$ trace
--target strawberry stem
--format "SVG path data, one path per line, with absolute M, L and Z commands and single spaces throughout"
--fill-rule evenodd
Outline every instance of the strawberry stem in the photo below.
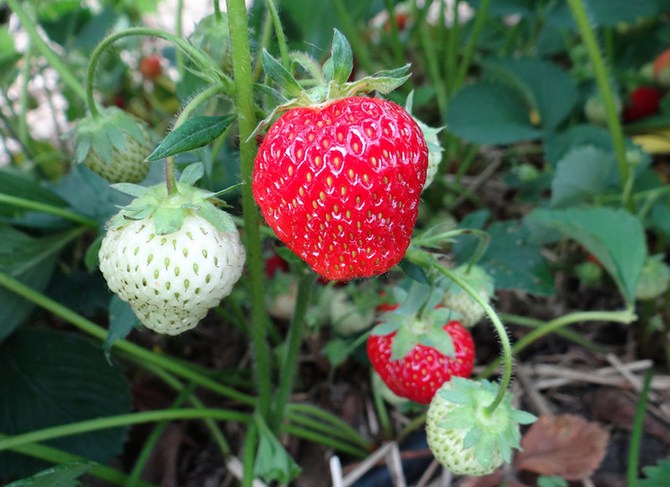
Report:
M 612 139 L 622 186 L 622 203 L 629 211 L 634 212 L 635 206 L 632 194 L 634 175 L 631 167 L 626 160 L 626 152 L 624 134 L 618 114 L 614 95 L 605 63 L 597 42 L 595 34 L 591 25 L 591 21 L 582 0 L 567 0 L 576 23 L 579 33 L 586 48 L 600 94 L 605 106 L 608 128 Z
M 253 96 L 253 83 L 246 4 L 244 0 L 226 0 L 231 42 L 234 80 L 237 87 L 235 103 L 238 116 L 240 151 L 241 179 L 245 183 L 242 189 L 242 202 L 247 256 L 248 278 L 251 302 L 251 324 L 250 333 L 254 350 L 256 380 L 259 395 L 257 405 L 261 415 L 268 420 L 271 410 L 271 393 L 270 352 L 267 340 L 268 317 L 266 307 L 263 281 L 264 277 L 261 254 L 260 222 L 259 213 L 253 197 L 251 181 L 257 146 L 255 138 L 251 137 L 256 125 L 256 120 Z M 245 471 L 246 479 L 254 473 Z
M 183 38 L 157 29 L 145 28 L 130 28 L 110 35 L 101 41 L 92 52 L 86 75 L 86 99 L 89 111 L 94 118 L 99 116 L 99 111 L 93 95 L 93 88 L 97 64 L 103 52 L 116 41 L 123 38 L 133 36 L 146 36 L 162 38 L 174 44 L 192 60 L 201 71 L 200 76 L 213 83 L 220 82 L 225 86 L 225 92 L 231 95 L 235 92 L 235 84 L 217 65 L 206 53 L 200 50 Z
M 487 250 L 490 240 L 490 235 L 482 229 L 475 229 L 463 228 L 440 233 L 433 235 L 429 235 L 430 230 L 424 234 L 414 239 L 413 244 L 420 247 L 437 248 L 443 243 L 447 243 L 455 237 L 466 235 L 472 235 L 478 239 L 478 244 L 467 264 L 467 273 L 476 264 Z
M 266 6 L 271 17 L 276 36 L 281 58 L 281 63 L 286 69 L 290 69 L 290 60 L 287 42 L 281 23 L 277 8 L 273 0 L 266 0 Z
M 490 304 L 480 296 L 478 292 L 456 274 L 446 267 L 440 264 L 433 256 L 422 250 L 409 249 L 405 257 L 423 267 L 431 267 L 457 284 L 475 300 L 483 308 L 490 319 L 500 339 L 502 350 L 503 369 L 499 388 L 496 396 L 492 402 L 485 409 L 485 414 L 491 415 L 497 407 L 503 400 L 511 379 L 513 366 L 512 355 L 512 350 L 510 340 L 506 330 L 502 322 Z

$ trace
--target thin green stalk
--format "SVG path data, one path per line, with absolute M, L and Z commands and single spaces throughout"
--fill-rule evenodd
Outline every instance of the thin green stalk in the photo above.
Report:
M 257 56 L 254 64 L 254 68 L 252 78 L 254 82 L 258 82 L 263 74 L 262 56 L 265 49 L 267 51 L 270 44 L 271 36 L 273 30 L 273 19 L 268 11 L 264 17 L 259 44 L 257 51 Z
M 328 447 L 353 456 L 357 458 L 364 458 L 369 454 L 368 450 L 338 440 L 318 432 L 314 432 L 291 424 L 284 424 L 282 427 L 282 431 L 290 434 Z
M 174 130 L 187 121 L 193 112 L 203 103 L 207 101 L 217 94 L 222 93 L 230 94 L 228 84 L 221 82 L 210 85 L 192 98 L 182 109 L 173 126 L 172 130 Z M 166 157 L 165 166 L 165 180 L 167 187 L 168 194 L 172 195 L 176 193 L 177 189 L 175 161 L 175 156 Z
M 256 449 L 258 438 L 258 431 L 255 422 L 252 422 L 247 431 L 244 441 L 243 455 L 242 456 L 243 472 L 242 487 L 252 487 L 253 485 L 256 453 Z
M 451 88 L 455 83 L 455 79 L 458 72 L 458 56 L 461 40 L 461 29 L 459 23 L 454 22 L 450 29 L 446 29 L 446 59 L 444 65 L 444 74 L 446 82 L 446 87 L 449 93 L 455 91 Z M 458 10 L 457 5 L 454 11 Z
M 29 144 L 29 134 L 26 114 L 29 109 L 28 104 L 30 100 L 28 85 L 33 76 L 31 74 L 33 51 L 33 45 L 30 41 L 23 56 L 21 71 L 21 79 L 22 79 L 19 102 L 20 106 L 18 125 L 18 136 L 22 144 Z
M 220 6 L 219 1 L 220 0 L 213 0 L 213 5 L 215 17 L 218 23 L 219 22 L 223 22 L 223 17 Z
M 273 431 L 277 430 L 278 426 L 282 423 L 284 414 L 284 409 L 290 393 L 292 391 L 294 380 L 297 374 L 297 362 L 300 346 L 302 342 L 305 319 L 310 302 L 312 291 L 315 281 L 315 275 L 311 272 L 306 272 L 299 281 L 294 315 L 291 321 L 286 341 L 285 353 L 280 367 L 281 371 L 279 388 L 275 397 L 275 403 L 272 416 L 272 421 L 270 425 Z
M 562 328 L 571 324 L 590 321 L 616 322 L 621 323 L 628 324 L 636 320 L 637 317 L 632 309 L 627 309 L 622 311 L 591 311 L 577 312 L 565 315 L 545 323 L 543 326 L 535 329 L 517 341 L 512 348 L 513 354 L 516 355 L 537 340 Z M 479 374 L 480 378 L 489 377 L 498 366 L 498 361 L 494 361 Z
M 580 333 L 567 329 L 559 329 L 554 332 L 559 336 L 563 337 L 584 348 L 599 353 L 605 353 L 608 349 L 586 338 Z M 544 326 L 545 321 L 529 317 L 504 313 L 499 313 L 500 318 L 507 324 L 512 324 L 524 327 L 537 328 Z
M 394 4 L 393 0 L 384 0 L 385 5 L 389 18 L 391 44 L 394 55 L 394 63 L 398 66 L 405 64 L 402 44 L 400 40 L 397 20 L 395 14 Z
M 384 399 L 379 391 L 374 387 L 372 387 L 373 402 L 384 438 L 389 440 L 393 438 L 393 430 L 391 422 Z
M 219 69 L 216 63 L 204 52 L 196 48 L 185 39 L 176 35 L 157 29 L 138 27 L 128 29 L 109 35 L 98 44 L 91 55 L 87 71 L 85 97 L 89 110 L 93 116 L 98 116 L 99 112 L 93 94 L 96 67 L 103 52 L 115 42 L 125 37 L 138 36 L 157 37 L 171 42 L 192 60 L 201 71 L 203 76 L 211 82 L 215 83 L 219 81 L 224 84 L 228 93 L 232 94 L 235 90 L 235 85 L 231 79 Z
M 488 12 L 490 0 L 482 0 L 477 9 L 472 29 L 464 50 L 459 67 L 452 86 L 448 87 L 450 96 L 452 94 L 462 86 L 473 58 L 476 45 L 485 22 L 488 16 Z
M 357 61 L 359 62 L 363 70 L 368 73 L 374 73 L 375 71 L 373 64 L 369 55 L 369 47 L 364 44 L 358 35 L 355 26 L 350 17 L 347 9 L 342 0 L 332 0 L 337 14 L 342 24 L 343 33 L 344 33 L 351 45 Z
M 439 63 L 436 50 L 435 45 L 430 36 L 430 31 L 424 28 L 419 30 L 419 37 L 422 48 L 425 54 L 432 85 L 434 86 L 440 115 L 443 118 L 445 114 L 448 100 L 447 97 L 447 91 L 439 69 Z
M 239 122 L 241 178 L 244 184 L 242 188 L 242 201 L 248 274 L 247 280 L 250 291 L 251 307 L 251 337 L 254 350 L 256 379 L 258 391 L 258 408 L 263 418 L 268 420 L 271 409 L 271 395 L 272 391 L 270 361 L 270 351 L 267 341 L 268 316 L 265 304 L 262 263 L 259 213 L 253 197 L 251 179 L 257 147 L 256 140 L 251 135 L 257 126 L 254 107 L 252 71 L 246 5 L 244 0 L 226 0 L 227 6 L 232 52 L 232 60 L 234 77 L 237 88 L 235 103 Z
M 56 70 L 63 81 L 73 92 L 83 100 L 86 100 L 85 88 L 76 77 L 61 58 L 61 56 L 53 51 L 39 34 L 36 28 L 37 23 L 32 19 L 23 7 L 19 0 L 7 0 L 8 7 L 17 15 L 22 26 L 30 38 L 32 44 L 47 60 L 52 67 Z
M 209 378 L 166 355 L 156 354 L 126 340 L 116 340 L 113 347 L 126 353 L 128 357 L 140 365 L 151 364 L 190 380 L 205 388 L 246 405 L 251 405 L 255 403 L 254 397 L 231 388 Z M 54 300 L 38 292 L 3 272 L 0 272 L 0 286 L 4 287 L 16 294 L 59 317 L 84 332 L 104 341 L 107 336 L 107 331 Z
M 228 442 L 214 420 L 207 418 L 203 420 L 209 431 L 224 457 L 230 456 L 232 452 Z M 186 389 L 184 385 L 172 375 L 160 368 L 152 365 L 147 365 L 144 367 L 176 391 L 180 393 Z M 190 396 L 187 400 L 196 408 L 205 408 L 204 404 L 200 401 L 196 395 L 189 391 Z
M 157 423 L 154 427 L 144 443 L 142 449 L 135 460 L 134 465 L 129 475 L 127 483 L 128 487 L 138 487 L 140 477 L 145 468 L 148 461 L 158 441 L 170 422 L 166 420 Z M 188 387 L 182 388 L 177 397 L 169 409 L 175 409 L 180 408 L 191 392 L 193 388 L 192 382 Z
M 648 400 L 653 373 L 653 368 L 648 368 L 645 374 L 643 386 L 636 408 L 633 424 L 628 455 L 627 478 L 628 480 L 627 485 L 630 487 L 637 487 L 638 483 L 638 471 L 641 442 L 644 429 L 644 419 L 647 407 Z
M 12 451 L 41 460 L 55 464 L 61 464 L 73 462 L 92 462 L 89 459 L 55 448 L 37 443 L 30 443 L 23 445 L 11 448 Z M 96 463 L 94 463 L 90 470 L 88 470 L 87 474 L 119 486 L 126 486 L 128 477 L 125 473 L 110 467 Z M 155 487 L 154 485 L 140 480 L 135 487 Z M 8 436 L 0 434 L 0 440 Z
M 178 0 L 175 13 L 175 33 L 179 38 L 183 37 L 183 22 L 184 0 Z M 180 79 L 184 79 L 183 78 L 185 72 L 184 53 L 180 50 L 176 50 L 176 65 L 177 69 Z
M 453 238 L 466 235 L 470 235 L 476 237 L 478 241 L 477 246 L 468 262 L 467 273 L 477 263 L 487 250 L 490 240 L 490 235 L 485 231 L 480 229 L 460 228 L 437 234 L 421 235 L 414 239 L 413 244 L 418 247 L 422 247 L 435 248 L 446 242 L 451 241 Z
M 307 425 L 314 425 L 314 420 L 309 417 L 313 417 L 318 419 L 319 426 L 314 426 L 314 429 L 321 430 L 328 428 L 334 435 L 357 444 L 363 448 L 367 449 L 371 447 L 370 442 L 364 439 L 354 428 L 337 416 L 316 406 L 308 404 L 294 403 L 296 404 L 288 404 L 286 408 L 286 418 L 290 421 Z
M 506 393 L 511 380 L 513 364 L 512 363 L 512 350 L 508 334 L 500 319 L 489 303 L 481 297 L 477 291 L 470 285 L 449 269 L 442 265 L 426 252 L 419 250 L 410 249 L 407 253 L 406 257 L 415 262 L 433 267 L 434 269 L 454 282 L 470 295 L 472 299 L 480 305 L 485 311 L 492 323 L 501 343 L 502 351 L 501 356 L 503 360 L 503 368 L 497 394 L 491 404 L 486 407 L 486 413 L 491 414 L 502 401 Z
M 4 193 L 0 193 L 0 203 L 9 205 L 33 211 L 41 212 L 60 217 L 87 227 L 94 228 L 98 228 L 98 222 L 91 218 L 70 211 L 66 209 L 16 196 L 9 195 Z
M 290 63 L 289 52 L 286 38 L 284 33 L 279 15 L 274 0 L 266 0 L 266 6 L 271 17 L 276 37 L 281 59 L 281 64 L 288 70 L 290 70 Z
M 632 197 L 633 181 L 634 174 L 626 159 L 626 154 L 624 134 L 618 114 L 614 95 L 605 63 L 597 42 L 587 11 L 582 0 L 567 0 L 575 20 L 579 33 L 586 48 L 594 73 L 597 84 L 605 107 L 609 131 L 611 135 L 618 166 L 619 174 L 622 184 L 622 203 L 629 211 L 634 212 L 635 205 Z
M 196 419 L 208 418 L 223 421 L 234 421 L 247 424 L 251 419 L 249 415 L 238 411 L 208 408 L 190 408 L 188 409 L 174 409 L 139 412 L 114 416 L 99 418 L 46 428 L 39 430 L 12 436 L 8 436 L 0 439 L 0 451 L 5 450 L 32 443 L 46 441 L 59 438 L 96 431 L 145 423 L 169 420 Z

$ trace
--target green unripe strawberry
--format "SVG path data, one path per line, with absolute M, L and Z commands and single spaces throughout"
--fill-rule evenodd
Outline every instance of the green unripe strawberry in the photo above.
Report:
M 74 145 L 75 149 L 75 159 L 77 163 L 82 163 L 101 176 L 111 182 L 124 182 L 137 183 L 142 181 L 146 176 L 150 168 L 150 163 L 145 160 L 151 152 L 153 147 L 146 124 L 128 113 L 116 107 L 108 107 L 101 110 L 98 116 L 90 115 L 81 120 L 75 129 Z
M 643 268 L 636 287 L 636 298 L 643 300 L 653 299 L 661 295 L 667 290 L 670 283 L 670 269 L 667 264 L 663 261 L 663 255 L 656 255 L 648 258 Z
M 455 313 L 454 319 L 458 319 L 465 327 L 472 327 L 484 317 L 485 311 L 483 307 L 479 304 L 464 290 L 453 281 L 448 284 L 441 304 Z M 488 303 L 493 295 L 495 289 L 493 280 L 489 274 L 482 268 L 478 266 L 472 266 L 468 272 L 467 265 L 463 265 L 453 270 L 454 273 L 473 287 L 484 301 Z
M 512 398 L 510 393 L 506 392 L 502 401 L 492 413 L 487 413 L 487 407 L 492 403 L 498 392 L 499 385 L 485 380 L 477 381 L 454 377 L 437 391 L 430 404 L 426 419 L 426 429 L 428 445 L 436 459 L 453 474 L 462 475 L 481 476 L 489 474 L 505 462 L 510 462 L 512 449 L 520 449 L 520 424 L 530 424 L 536 419 L 533 415 L 513 408 L 511 402 Z

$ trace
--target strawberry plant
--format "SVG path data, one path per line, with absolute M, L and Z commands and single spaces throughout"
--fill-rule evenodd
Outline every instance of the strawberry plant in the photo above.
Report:
M 670 8 L 667 1 L 385 0 L 212 0 L 208 2 L 47 2 L 8 0 L 0 3 L 0 413 L 0 484 L 13 486 L 86 485 L 382 485 L 458 485 L 565 485 L 580 481 L 601 485 L 661 485 L 667 473 L 669 332 L 668 321 L 670 206 L 668 63 Z

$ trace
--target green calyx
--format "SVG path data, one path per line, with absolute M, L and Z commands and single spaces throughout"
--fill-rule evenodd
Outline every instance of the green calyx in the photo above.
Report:
M 448 308 L 438 307 L 444 290 L 414 281 L 408 290 L 396 289 L 394 293 L 400 304 L 396 309 L 384 312 L 379 323 L 371 330 L 371 334 L 381 336 L 396 332 L 392 340 L 391 347 L 391 360 L 398 360 L 407 356 L 417 344 L 434 348 L 444 355 L 450 357 L 456 356 L 453 341 L 448 332 L 443 329 L 444 325 L 453 318 L 452 313 Z
M 123 183 L 112 185 L 114 189 L 136 197 L 133 201 L 117 213 L 110 222 L 110 228 L 122 226 L 129 220 L 145 220 L 151 218 L 158 235 L 165 235 L 177 231 L 181 228 L 186 217 L 195 215 L 205 219 L 220 231 L 225 232 L 234 231 L 236 227 L 230 215 L 219 209 L 211 201 L 215 194 L 192 186 L 203 174 L 202 164 L 198 163 L 187 167 L 177 183 L 176 191 L 168 194 L 167 186 L 163 183 L 148 187 L 127 183 Z
M 536 420 L 535 416 L 527 412 L 512 407 L 512 395 L 507 391 L 502 401 L 494 411 L 489 413 L 486 408 L 498 394 L 499 385 L 486 380 L 475 381 L 454 376 L 449 383 L 445 384 L 436 394 L 439 398 L 454 405 L 447 418 L 437 426 L 450 430 L 461 430 L 463 434 L 463 445 L 465 449 L 474 448 L 475 457 L 484 469 L 492 468 L 492 459 L 499 456 L 507 463 L 511 462 L 512 449 L 521 450 L 520 443 L 520 424 L 530 424 Z
M 376 91 L 383 94 L 390 93 L 409 79 L 409 64 L 393 70 L 383 70 L 355 81 L 349 81 L 354 66 L 352 49 L 346 38 L 338 30 L 334 30 L 330 57 L 321 67 L 314 59 L 302 52 L 291 53 L 291 66 L 285 66 L 265 50 L 262 55 L 262 63 L 265 71 L 269 78 L 282 88 L 286 95 L 271 90 L 273 94 L 279 98 L 280 104 L 260 126 L 264 126 L 278 113 L 292 108 L 319 105 L 338 99 L 359 95 Z M 311 76 L 307 79 L 298 81 L 292 73 L 295 67 L 300 67 Z
M 114 152 L 121 152 L 127 147 L 127 138 L 133 138 L 142 145 L 149 144 L 147 129 L 143 122 L 117 107 L 108 107 L 101 110 L 97 116 L 89 115 L 81 120 L 75 129 L 74 139 L 75 157 L 77 163 L 83 163 L 92 151 L 105 163 L 110 165 L 113 161 Z

